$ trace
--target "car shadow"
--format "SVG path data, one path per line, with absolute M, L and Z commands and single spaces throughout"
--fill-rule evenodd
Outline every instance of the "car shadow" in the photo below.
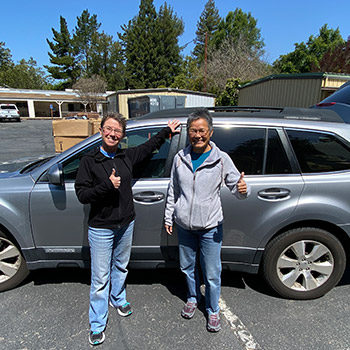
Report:
M 186 302 L 186 284 L 185 277 L 178 268 L 168 268 L 166 269 L 130 269 L 127 279 L 127 284 L 132 285 L 144 285 L 160 284 L 166 287 L 171 294 Z M 36 285 L 71 283 L 78 283 L 90 285 L 90 269 L 72 268 L 58 268 L 56 269 L 41 269 L 32 271 L 21 285 L 32 283 Z M 222 270 L 222 287 L 230 287 L 236 289 L 245 289 L 248 287 L 257 292 L 271 297 L 282 298 L 268 286 L 260 274 L 251 274 Z M 350 269 L 348 268 L 337 286 L 350 285 Z
M 56 268 L 54 269 L 40 269 L 31 271 L 29 275 L 26 279 L 22 284 L 34 283 L 34 285 L 56 284 L 67 283 L 79 283 L 89 285 L 90 283 L 90 269 L 74 268 Z

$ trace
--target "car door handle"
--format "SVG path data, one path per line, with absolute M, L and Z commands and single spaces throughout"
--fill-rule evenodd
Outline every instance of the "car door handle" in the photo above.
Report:
M 266 199 L 270 199 L 271 200 L 276 199 L 280 199 L 288 197 L 290 194 L 290 190 L 282 188 L 270 188 L 258 192 L 259 197 Z
M 134 198 L 136 201 L 149 203 L 151 202 L 155 202 L 163 200 L 165 196 L 164 195 L 163 193 L 159 192 L 147 191 L 143 191 L 145 192 L 141 192 L 134 194 Z

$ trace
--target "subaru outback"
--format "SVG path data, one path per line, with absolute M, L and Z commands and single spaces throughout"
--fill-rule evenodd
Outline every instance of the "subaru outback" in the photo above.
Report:
M 308 299 L 320 297 L 337 285 L 345 270 L 350 240 L 350 128 L 334 111 L 317 109 L 280 108 L 210 107 L 214 124 L 213 141 L 232 158 L 238 169 L 245 172 L 247 181 L 251 187 L 251 195 L 246 201 L 237 201 L 226 188 L 222 188 L 222 204 L 225 218 L 222 251 L 222 264 L 226 269 L 248 273 L 261 273 L 271 288 L 282 297 L 296 299 Z M 74 184 L 81 156 L 101 144 L 101 135 L 95 134 L 61 154 L 28 165 L 19 171 L 0 175 L 0 291 L 12 288 L 24 280 L 29 270 L 67 266 L 89 267 L 89 251 L 87 237 L 87 222 L 89 207 L 80 203 L 75 195 Z M 192 108 L 159 111 L 128 121 L 126 135 L 119 147 L 132 147 L 143 143 L 165 126 L 169 119 L 178 118 L 181 122 L 181 132 L 168 140 L 149 158 L 134 169 L 133 192 L 136 215 L 134 237 L 130 264 L 131 268 L 178 267 L 178 244 L 176 232 L 171 236 L 167 235 L 163 223 L 164 207 L 171 166 L 174 155 L 187 144 L 186 119 Z

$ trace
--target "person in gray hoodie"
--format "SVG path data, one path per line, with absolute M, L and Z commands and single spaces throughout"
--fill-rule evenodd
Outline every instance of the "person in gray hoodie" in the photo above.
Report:
M 220 190 L 223 185 L 227 186 L 238 199 L 244 199 L 250 194 L 250 188 L 244 179 L 244 172 L 240 173 L 227 153 L 220 150 L 210 139 L 213 133 L 212 117 L 207 109 L 199 109 L 189 115 L 187 122 L 187 129 L 190 144 L 184 149 L 178 152 L 174 158 L 168 190 L 165 212 L 165 228 L 168 234 L 172 235 L 174 221 L 177 228 L 179 244 L 180 265 L 181 271 L 185 274 L 188 290 L 186 303 L 181 312 L 182 317 L 190 320 L 193 316 L 201 297 L 197 258 L 197 254 L 199 250 L 199 258 L 205 285 L 205 303 L 208 316 L 207 323 L 207 331 L 216 332 L 221 330 L 219 301 L 221 289 L 221 261 L 220 257 L 223 233 L 223 213 L 220 196 Z

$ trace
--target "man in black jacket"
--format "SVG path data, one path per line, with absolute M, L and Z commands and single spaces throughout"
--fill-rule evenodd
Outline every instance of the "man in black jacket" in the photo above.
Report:
M 85 155 L 81 160 L 75 184 L 76 193 L 80 202 L 91 206 L 88 223 L 88 232 L 91 260 L 91 280 L 89 318 L 90 322 L 90 329 L 89 342 L 93 345 L 101 344 L 105 338 L 104 332 L 108 317 L 108 302 L 115 308 L 121 316 L 129 316 L 132 312 L 131 305 L 126 301 L 125 282 L 127 274 L 127 267 L 130 257 L 135 214 L 131 187 L 133 166 L 144 159 L 155 150 L 161 146 L 170 133 L 174 133 L 179 124 L 178 120 L 168 121 L 168 126 L 143 144 L 139 146 L 122 150 L 117 147 L 125 135 L 126 121 L 124 117 L 116 113 L 111 113 L 102 118 L 100 131 L 102 138 L 102 146 Z

